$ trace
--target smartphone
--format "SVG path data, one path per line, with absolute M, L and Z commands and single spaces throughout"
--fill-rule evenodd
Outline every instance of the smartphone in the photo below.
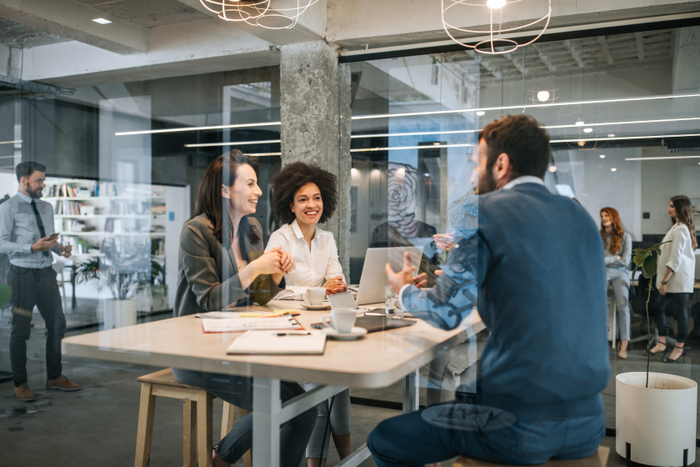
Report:
M 47 237 L 51 240 L 52 240 L 58 237 L 59 235 L 60 234 L 55 232 L 51 234 Z

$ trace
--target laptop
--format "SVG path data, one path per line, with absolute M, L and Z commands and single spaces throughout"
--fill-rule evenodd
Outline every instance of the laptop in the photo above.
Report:
M 390 285 L 385 272 L 385 268 L 386 262 L 390 264 L 395 272 L 403 268 L 404 254 L 407 250 L 411 255 L 411 263 L 418 271 L 421 262 L 423 247 L 420 247 L 404 247 L 370 248 L 367 249 L 356 300 L 358 305 L 362 305 L 375 303 L 384 302 L 384 286 Z

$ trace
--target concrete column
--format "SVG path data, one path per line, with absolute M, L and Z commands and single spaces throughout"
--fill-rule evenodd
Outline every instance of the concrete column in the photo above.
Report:
M 347 277 L 349 273 L 351 156 L 350 151 L 351 114 L 350 107 L 350 92 L 351 76 L 349 66 L 339 64 L 337 50 L 323 41 L 318 41 L 282 46 L 280 69 L 281 150 L 282 165 L 300 161 L 314 163 L 336 175 L 339 181 L 339 205 L 332 218 L 320 227 L 333 233 L 339 250 L 340 262 Z
M 700 26 L 681 28 L 674 31 L 673 38 L 673 63 L 672 74 L 673 93 L 678 94 L 699 92 L 700 88 L 700 75 L 697 71 L 697 66 L 700 59 Z

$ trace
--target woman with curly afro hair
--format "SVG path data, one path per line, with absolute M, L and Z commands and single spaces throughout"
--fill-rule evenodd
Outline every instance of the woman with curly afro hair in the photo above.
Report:
M 287 288 L 302 292 L 309 287 L 324 287 L 329 295 L 346 291 L 347 287 L 338 256 L 336 244 L 332 234 L 319 228 L 317 224 L 330 219 L 337 205 L 337 177 L 313 164 L 295 162 L 285 166 L 271 181 L 273 191 L 272 202 L 273 215 L 285 224 L 271 235 L 266 250 L 280 248 L 291 255 L 296 265 L 295 269 L 285 275 Z M 344 458 L 352 453 L 350 427 L 350 403 L 349 390 L 345 390 L 318 406 L 316 424 L 306 451 L 309 467 L 325 467 L 328 453 L 328 446 L 331 433 L 340 458 Z M 307 391 L 316 386 L 312 383 L 301 383 Z

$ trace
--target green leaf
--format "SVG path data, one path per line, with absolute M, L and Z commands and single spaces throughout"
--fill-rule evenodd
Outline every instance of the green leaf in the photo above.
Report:
M 645 278 L 650 279 L 656 274 L 657 270 L 657 259 L 653 256 L 648 256 L 644 261 L 642 268 L 643 274 Z
M 0 306 L 4 305 L 10 298 L 12 294 L 12 290 L 9 286 L 9 285 L 4 284 L 0 284 Z
M 645 250 L 640 249 L 635 253 L 633 261 L 638 266 L 642 264 L 645 259 L 645 258 L 649 256 L 649 253 Z
M 658 247 L 652 247 L 655 252 L 660 256 L 661 254 L 661 249 Z

